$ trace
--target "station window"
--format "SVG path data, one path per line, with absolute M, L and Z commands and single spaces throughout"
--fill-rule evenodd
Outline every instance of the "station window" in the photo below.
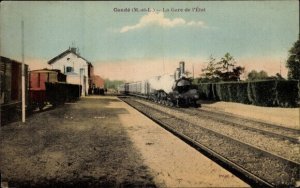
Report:
M 66 72 L 73 72 L 73 70 L 74 72 L 73 67 L 68 67 L 70 66 L 66 67 Z

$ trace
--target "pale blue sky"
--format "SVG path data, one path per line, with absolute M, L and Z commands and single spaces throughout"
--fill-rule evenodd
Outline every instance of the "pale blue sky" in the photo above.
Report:
M 297 39 L 299 32 L 299 8 L 298 1 L 250 1 L 246 2 L 226 1 L 214 2 L 210 1 L 184 2 L 176 1 L 172 2 L 104 2 L 1 2 L 0 20 L 1 26 L 0 32 L 1 40 L 1 55 L 20 60 L 21 54 L 21 21 L 23 16 L 25 24 L 25 53 L 26 57 L 49 60 L 68 48 L 74 42 L 79 48 L 82 56 L 91 61 L 114 60 L 119 60 L 135 58 L 157 58 L 200 57 L 207 58 L 212 54 L 219 57 L 229 52 L 236 57 L 250 57 L 273 56 L 286 58 L 288 50 Z M 157 20 L 125 32 L 119 32 L 126 26 L 135 27 L 147 13 L 137 13 L 131 12 L 127 13 L 113 12 L 114 8 L 136 8 L 153 8 L 157 9 L 168 8 L 192 8 L 196 7 L 205 8 L 205 12 L 197 13 L 193 12 L 173 13 L 175 12 L 164 13 L 163 19 L 172 22 L 176 19 L 184 20 L 186 24 L 175 24 L 171 26 L 159 25 Z M 200 21 L 203 25 L 187 25 L 192 22 L 196 23 Z

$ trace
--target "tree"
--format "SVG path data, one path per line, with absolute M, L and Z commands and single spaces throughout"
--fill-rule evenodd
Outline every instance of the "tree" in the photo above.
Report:
M 118 86 L 126 82 L 123 80 L 113 80 L 105 79 L 105 88 L 110 89 L 117 89 Z
M 288 69 L 288 79 L 295 79 L 299 80 L 300 78 L 300 42 L 299 37 L 298 39 L 294 44 L 294 45 L 289 51 L 289 56 L 287 61 L 286 66 Z
M 217 61 L 218 68 L 217 66 L 216 69 L 215 74 L 223 81 L 239 81 L 240 79 L 240 75 L 244 72 L 245 68 L 240 66 L 235 67 L 236 62 L 233 57 L 228 53 L 226 53 L 221 59 L 218 63 Z
M 238 66 L 234 68 L 233 67 L 233 72 L 231 78 L 231 80 L 238 81 L 240 81 L 240 76 L 243 72 L 244 74 L 245 68 L 244 67 Z
M 231 56 L 228 52 L 224 55 L 225 56 L 220 59 L 222 60 L 217 63 L 218 64 L 222 67 L 220 67 L 223 71 L 224 72 L 228 72 L 233 69 L 236 63 L 233 57 L 234 56 Z
M 240 75 L 244 72 L 245 68 L 240 66 L 235 67 L 236 62 L 235 61 L 233 57 L 228 53 L 226 53 L 221 59 L 221 60 L 217 62 L 216 59 L 211 56 L 210 56 L 207 67 L 203 69 L 202 70 L 203 74 L 202 75 L 198 80 L 198 82 L 208 82 L 229 81 L 239 81 L 240 79 Z
M 212 55 L 209 58 L 208 64 L 206 68 L 202 69 L 203 74 L 202 75 L 203 77 L 208 79 L 209 80 L 214 79 L 216 77 L 215 72 L 217 70 L 216 65 L 217 67 L 216 60 Z
M 259 72 L 255 71 L 257 70 L 253 70 L 249 72 L 247 76 L 247 80 L 251 81 L 256 80 L 285 80 L 282 76 L 281 74 L 277 73 L 276 72 L 275 76 L 268 76 L 267 72 L 262 70 Z
M 267 73 L 268 72 L 266 72 L 262 70 L 259 72 L 255 71 L 257 70 L 253 70 L 249 72 L 247 76 L 248 77 L 247 80 L 263 80 L 268 78 L 269 77 Z
M 276 77 L 277 80 L 285 80 L 280 73 L 276 73 L 275 77 Z
M 277 73 L 273 76 L 270 76 L 266 79 L 271 80 L 286 80 L 280 75 L 282 74 Z

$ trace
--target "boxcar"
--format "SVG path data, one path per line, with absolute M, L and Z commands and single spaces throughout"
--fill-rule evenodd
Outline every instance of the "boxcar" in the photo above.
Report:
M 30 106 L 33 110 L 34 109 L 38 107 L 41 111 L 44 107 L 49 101 L 46 92 L 46 82 L 54 83 L 59 82 L 66 82 L 66 75 L 63 74 L 58 70 L 40 69 L 42 70 L 34 70 L 29 72 L 29 92 Z
M 5 124 L 6 122 L 16 118 L 18 117 L 20 111 L 21 113 L 22 97 L 22 63 L 5 57 L 0 56 L 0 77 L 1 87 L 0 91 L 1 117 L 1 125 Z M 27 88 L 28 84 L 28 64 L 23 67 L 25 68 L 24 72 L 25 80 L 25 91 L 26 101 L 28 102 L 27 98 L 28 94 Z

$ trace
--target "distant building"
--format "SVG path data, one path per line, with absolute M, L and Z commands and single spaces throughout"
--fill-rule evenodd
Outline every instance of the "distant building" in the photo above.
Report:
M 104 83 L 105 83 L 104 79 L 97 75 L 95 75 L 92 77 L 92 81 L 94 88 L 99 88 L 103 89 L 104 87 Z
M 66 81 L 68 83 L 77 84 L 82 85 L 82 96 L 88 95 L 87 94 L 89 89 L 92 85 L 91 80 L 91 75 L 93 71 L 93 67 L 91 63 L 87 60 L 79 55 L 77 49 L 72 47 L 55 57 L 48 61 L 48 64 L 51 65 L 52 69 L 57 69 L 59 70 L 67 76 Z
M 89 88 L 93 89 L 95 88 L 99 88 L 103 89 L 104 87 L 104 79 L 99 76 L 94 74 L 94 68 L 91 64 L 91 66 L 89 66 Z

